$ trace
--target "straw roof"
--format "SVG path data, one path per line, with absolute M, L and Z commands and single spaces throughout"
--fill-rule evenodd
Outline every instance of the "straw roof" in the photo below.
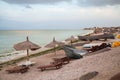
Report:
M 73 36 L 71 36 L 71 37 L 65 40 L 66 41 L 73 41 L 77 39 Z
M 59 46 L 63 46 L 65 44 L 62 42 L 56 41 L 54 37 L 53 39 L 54 40 L 45 46 L 45 47 L 49 48 Z
M 28 36 L 27 39 L 27 40 L 23 42 L 21 42 L 17 44 L 14 45 L 14 48 L 17 50 L 24 50 L 33 49 L 37 49 L 42 48 L 36 44 L 31 42 L 31 41 L 28 40 Z

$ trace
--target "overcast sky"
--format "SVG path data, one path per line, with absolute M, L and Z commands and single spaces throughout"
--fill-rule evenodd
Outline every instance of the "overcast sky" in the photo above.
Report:
M 15 29 L 13 30 L 20 29 L 60 29 L 79 29 L 85 27 L 104 26 L 108 27 L 115 26 L 120 26 L 120 0 L 0 0 L 0 30 L 7 29 Z

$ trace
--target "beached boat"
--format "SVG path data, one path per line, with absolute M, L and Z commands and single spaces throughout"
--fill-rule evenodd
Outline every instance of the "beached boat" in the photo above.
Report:
M 81 56 L 85 54 L 89 52 L 85 50 L 79 50 L 71 47 L 65 46 L 63 47 L 65 48 L 63 48 L 67 56 L 67 57 L 75 59 L 79 59 L 83 57 L 84 56 Z
M 99 35 L 89 36 L 78 36 L 79 40 L 86 41 L 90 41 L 103 39 L 105 40 L 110 39 L 115 39 L 114 35 L 112 34 L 103 34 Z

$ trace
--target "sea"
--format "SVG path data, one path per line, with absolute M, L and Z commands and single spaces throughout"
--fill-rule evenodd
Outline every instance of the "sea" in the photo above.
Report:
M 13 47 L 14 44 L 21 42 L 26 41 L 26 37 L 28 36 L 30 41 L 34 43 L 38 44 L 38 45 L 43 47 L 52 41 L 55 36 L 55 39 L 58 41 L 63 41 L 68 38 L 72 36 L 76 36 L 75 37 L 79 35 L 84 35 L 94 32 L 91 30 L 87 30 L 80 29 L 76 30 L 0 30 L 0 62 L 2 62 L 10 60 L 15 58 L 16 56 L 18 54 L 22 52 L 16 52 L 14 48 Z M 16 55 L 14 55 L 15 53 Z

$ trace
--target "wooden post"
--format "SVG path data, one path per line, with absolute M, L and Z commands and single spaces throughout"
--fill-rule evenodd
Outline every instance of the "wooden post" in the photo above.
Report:
M 58 47 L 57 43 L 54 47 L 55 54 L 56 56 L 56 48 Z
M 54 51 L 56 56 L 56 47 L 54 45 Z
M 29 49 L 27 49 L 27 61 L 29 61 Z
M 70 42 L 72 47 L 72 42 L 73 44 L 72 40 Z

